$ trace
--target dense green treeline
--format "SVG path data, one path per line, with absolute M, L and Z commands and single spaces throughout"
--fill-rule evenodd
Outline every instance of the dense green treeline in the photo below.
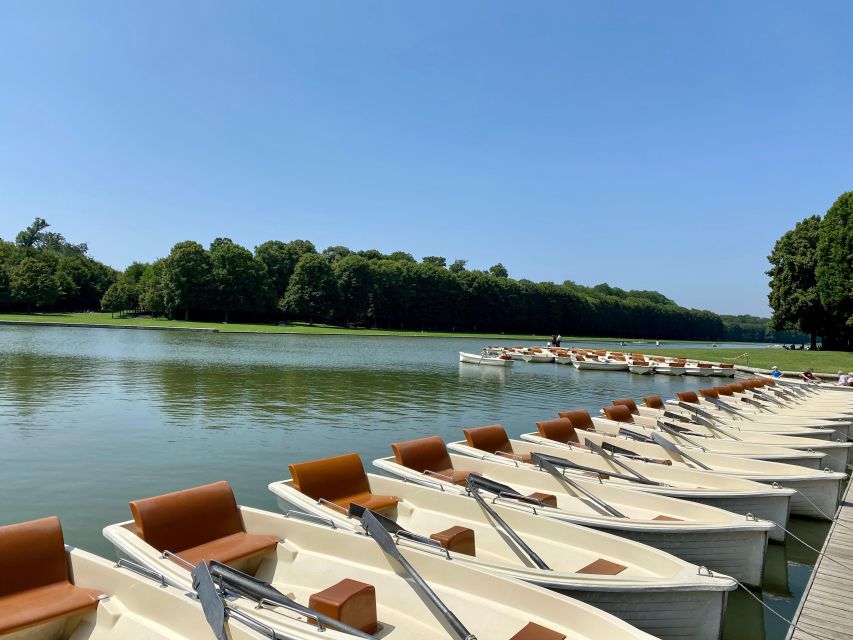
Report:
M 848 351 L 853 349 L 853 191 L 841 195 L 821 219 L 817 214 L 804 219 L 777 241 L 768 259 L 772 266 L 767 273 L 771 278 L 770 283 L 769 303 L 773 311 L 771 327 L 775 329 L 797 329 L 810 335 L 813 347 L 817 336 L 823 336 L 823 347 Z
M 401 250 L 387 255 L 375 250 L 354 251 L 340 245 L 319 252 L 309 240 L 267 241 L 251 251 L 225 238 L 218 238 L 207 248 L 191 240 L 174 245 L 168 256 L 153 263 L 134 263 L 121 274 L 89 257 L 85 245 L 72 245 L 59 234 L 46 231 L 48 224 L 39 218 L 13 242 L 0 242 L 0 307 L 15 310 L 134 310 L 180 319 L 273 322 L 283 318 L 344 325 L 394 329 L 582 335 L 711 340 L 736 339 L 777 340 L 776 334 L 766 332 L 766 320 L 737 317 L 724 320 L 712 312 L 684 308 L 655 291 L 629 291 L 603 284 L 588 288 L 569 281 L 560 284 L 511 279 L 504 265 L 496 264 L 487 271 L 467 269 L 465 259 L 448 264 L 444 257 L 428 256 L 419 262 Z

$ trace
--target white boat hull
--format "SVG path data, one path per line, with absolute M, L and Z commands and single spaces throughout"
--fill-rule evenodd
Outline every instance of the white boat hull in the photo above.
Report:
M 459 361 L 464 363 L 485 366 L 489 366 L 508 367 L 512 365 L 513 361 L 512 359 L 505 359 L 497 357 L 482 356 L 463 352 L 459 352 Z
M 575 361 L 571 364 L 576 368 L 580 370 L 594 370 L 617 371 L 627 371 L 630 366 L 626 363 L 596 362 L 591 361 Z

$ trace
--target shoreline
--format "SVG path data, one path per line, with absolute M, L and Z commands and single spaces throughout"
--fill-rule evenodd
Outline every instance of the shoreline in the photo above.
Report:
M 510 341 L 529 342 L 549 341 L 551 336 L 461 332 L 457 334 L 446 332 L 415 331 L 372 329 L 354 329 L 330 326 L 297 324 L 281 326 L 269 325 L 251 325 L 239 323 L 232 325 L 240 328 L 226 328 L 230 325 L 212 326 L 171 326 L 156 323 L 161 322 L 186 322 L 184 321 L 154 321 L 154 324 L 142 324 L 115 322 L 108 323 L 104 322 L 69 321 L 42 316 L 46 319 L 31 319 L 34 315 L 21 314 L 21 319 L 10 318 L 10 314 L 0 314 L 0 326 L 43 326 L 79 328 L 154 330 L 253 335 L 319 335 L 373 337 L 438 338 L 503 340 Z M 562 341 L 601 342 L 613 343 L 626 342 L 623 348 L 654 346 L 654 341 L 647 341 L 641 344 L 637 344 L 624 338 L 618 338 L 587 336 L 563 336 Z M 705 344 L 709 341 L 674 340 L 669 342 Z M 728 344 L 739 344 L 748 347 L 764 343 L 741 343 L 733 342 Z M 106 314 L 85 314 L 89 315 L 108 315 Z M 210 325 L 214 323 L 198 323 Z

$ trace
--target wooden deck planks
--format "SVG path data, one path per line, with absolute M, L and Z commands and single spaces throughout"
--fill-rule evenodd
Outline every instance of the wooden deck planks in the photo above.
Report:
M 818 561 L 793 620 L 794 624 L 788 634 L 787 640 L 829 640 L 853 638 L 853 572 L 830 559 L 821 557 Z M 853 481 L 846 490 L 834 524 L 830 529 L 822 550 L 825 555 L 853 568 L 853 500 Z

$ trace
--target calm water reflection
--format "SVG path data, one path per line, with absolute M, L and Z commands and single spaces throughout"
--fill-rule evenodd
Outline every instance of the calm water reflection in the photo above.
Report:
M 266 484 L 286 476 L 288 462 L 355 450 L 367 461 L 388 454 L 390 441 L 434 434 L 459 439 L 462 427 L 501 422 L 513 436 L 532 429 L 536 419 L 555 416 L 557 410 L 583 407 L 596 412 L 613 398 L 657 393 L 665 396 L 707 384 L 707 379 L 637 376 L 626 373 L 580 372 L 569 366 L 517 364 L 508 371 L 458 364 L 457 350 L 480 351 L 479 340 L 240 335 L 0 326 L 0 523 L 57 513 L 63 520 L 67 541 L 103 554 L 112 554 L 99 532 L 103 525 L 129 517 L 127 500 L 220 479 L 230 479 L 240 502 L 264 508 L 276 509 Z M 800 545 L 771 548 L 764 600 L 789 617 L 815 559 Z M 744 593 L 731 604 L 726 638 L 782 638 L 785 631 Z M 797 524 L 818 548 L 827 527 L 806 522 Z

